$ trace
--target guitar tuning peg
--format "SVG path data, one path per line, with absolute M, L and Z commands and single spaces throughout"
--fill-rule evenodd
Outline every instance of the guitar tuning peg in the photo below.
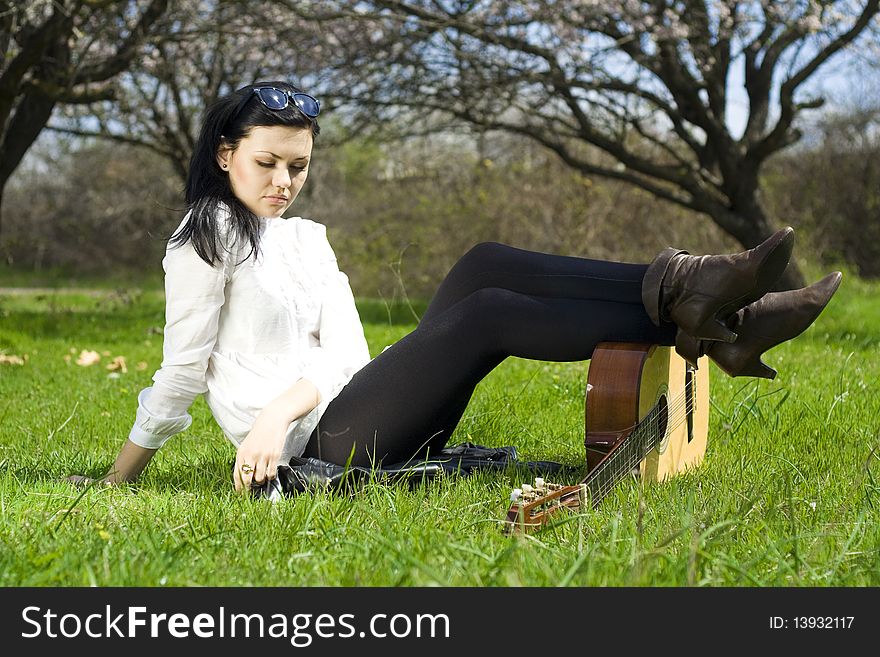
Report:
M 520 488 L 516 488 L 512 490 L 510 497 L 510 501 L 514 503 L 519 501 L 522 497 L 523 493 Z
M 545 482 L 543 478 L 539 477 L 536 477 L 534 481 L 535 488 L 538 490 L 544 490 L 545 486 Z
M 521 492 L 525 495 L 529 494 L 535 491 L 532 485 L 525 483 L 523 483 L 521 488 Z

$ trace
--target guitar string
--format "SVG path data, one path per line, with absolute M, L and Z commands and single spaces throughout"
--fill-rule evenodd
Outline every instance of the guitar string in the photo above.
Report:
M 626 442 L 611 459 L 605 463 L 603 467 L 597 470 L 594 476 L 589 477 L 587 483 L 589 490 L 591 482 L 594 495 L 593 506 L 597 505 L 619 480 L 621 476 L 632 471 L 639 463 L 659 443 L 659 413 L 653 413 L 650 417 L 626 438 Z M 675 421 L 672 427 L 673 431 L 681 425 L 681 421 Z
M 624 438 L 625 444 L 614 451 L 611 461 L 606 461 L 592 473 L 588 475 L 587 480 L 583 483 L 587 486 L 590 497 L 591 507 L 596 508 L 624 474 L 632 471 L 650 451 L 656 447 L 659 442 L 659 436 L 660 416 L 662 408 L 659 403 L 651 408 L 644 419 L 636 424 L 634 430 Z M 622 461 L 624 465 L 614 471 L 610 477 L 606 477 L 599 481 L 598 489 L 594 491 L 590 488 L 590 484 L 596 479 L 600 479 L 609 464 L 618 461 Z M 686 389 L 681 395 L 685 400 L 683 405 L 678 400 L 671 408 L 679 410 L 685 408 L 691 411 L 695 400 L 695 395 L 688 395 Z M 680 427 L 683 421 L 688 420 L 685 413 L 681 418 L 676 420 L 669 430 L 674 431 Z M 653 432 L 646 436 L 646 428 L 654 428 Z M 648 443 L 643 442 L 645 437 L 649 438 Z
M 643 458 L 656 446 L 655 442 L 644 443 L 644 437 L 641 431 L 639 435 L 632 435 L 613 457 L 606 467 L 601 468 L 585 482 L 591 497 L 592 506 L 596 507 L 626 474 L 633 472 Z
M 592 473 L 590 473 L 584 483 L 590 488 L 590 484 L 596 482 L 598 488 L 594 497 L 594 507 L 607 494 L 620 478 L 624 474 L 633 470 L 636 465 L 658 444 L 659 424 L 660 413 L 662 409 L 658 402 L 651 410 L 646 417 L 624 438 L 625 444 L 614 451 L 610 460 L 605 462 Z M 681 419 L 677 418 L 672 424 L 671 431 L 676 430 L 687 417 L 686 413 Z M 692 402 L 694 396 L 688 396 L 686 389 L 683 394 L 685 398 L 684 409 Z M 652 438 L 645 446 L 644 439 L 649 427 L 655 430 L 648 436 Z M 613 470 L 610 477 L 605 475 L 609 468 L 620 463 L 624 465 Z M 682 408 L 678 401 L 672 407 L 673 414 Z

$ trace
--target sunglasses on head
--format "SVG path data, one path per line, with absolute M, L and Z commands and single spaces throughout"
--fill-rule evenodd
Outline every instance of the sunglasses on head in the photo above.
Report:
M 316 118 L 320 112 L 320 102 L 315 98 L 308 94 L 300 92 L 293 92 L 273 87 L 257 87 L 252 90 L 258 97 L 261 103 L 269 109 L 278 111 L 287 108 L 291 101 L 304 115 L 311 119 Z

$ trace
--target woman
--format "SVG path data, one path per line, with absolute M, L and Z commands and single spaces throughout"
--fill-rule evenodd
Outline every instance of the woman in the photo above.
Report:
M 276 478 L 278 463 L 298 455 L 363 466 L 400 461 L 443 448 L 459 421 L 478 382 L 508 356 L 550 361 L 586 360 L 600 341 L 646 342 L 673 346 L 692 363 L 705 353 L 731 376 L 776 376 L 759 358 L 764 351 L 803 332 L 821 312 L 841 282 L 837 271 L 808 288 L 780 293 L 768 292 L 787 266 L 793 245 L 792 229 L 781 230 L 756 248 L 734 255 L 696 257 L 668 248 L 646 266 L 536 253 L 494 243 L 478 244 L 457 262 L 437 291 L 415 330 L 371 360 L 347 277 L 338 268 L 323 225 L 302 218 L 280 219 L 304 186 L 318 129 L 319 101 L 286 82 L 268 82 L 244 87 L 209 108 L 192 159 L 185 193 L 189 211 L 170 240 L 163 263 L 166 274 L 166 322 L 162 366 L 139 396 L 135 425 L 104 482 L 134 481 L 164 441 L 190 425 L 189 406 L 201 392 L 226 436 L 238 447 L 233 476 L 236 491 Z

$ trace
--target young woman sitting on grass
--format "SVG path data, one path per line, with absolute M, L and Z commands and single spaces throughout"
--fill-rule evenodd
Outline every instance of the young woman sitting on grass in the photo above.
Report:
M 839 271 L 802 290 L 769 292 L 790 261 L 794 232 L 786 227 L 753 249 L 734 255 L 693 256 L 679 249 L 666 249 L 648 264 L 620 263 L 532 252 L 497 243 L 477 244 L 456 263 L 439 287 L 417 328 L 371 360 L 347 276 L 340 271 L 324 225 L 300 217 L 282 218 L 306 182 L 318 127 L 319 101 L 290 84 L 278 81 L 249 85 L 219 100 L 207 112 L 191 162 L 186 188 L 188 211 L 168 244 L 164 260 L 166 303 L 163 361 L 150 386 L 139 392 L 135 423 L 104 483 L 133 482 L 167 439 L 191 425 L 188 408 L 202 392 L 218 424 L 237 449 L 233 478 L 236 490 L 245 491 L 277 476 L 277 466 L 295 455 L 368 467 L 442 450 L 462 416 L 477 384 L 508 356 L 547 361 L 585 361 L 602 341 L 652 343 L 672 346 L 693 364 L 704 353 L 729 375 L 773 378 L 776 372 L 761 362 L 762 352 L 803 332 L 818 316 L 840 284 Z

